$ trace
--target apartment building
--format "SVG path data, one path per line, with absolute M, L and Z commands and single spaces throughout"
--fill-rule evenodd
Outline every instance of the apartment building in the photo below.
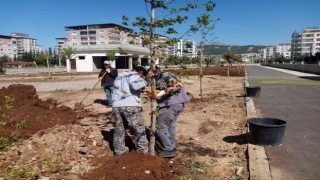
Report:
M 288 59 L 290 58 L 291 52 L 291 45 L 287 43 L 282 43 L 284 44 L 279 44 L 275 46 L 272 46 L 264 48 L 260 50 L 260 56 L 264 62 L 265 61 L 269 59 L 269 58 L 282 57 L 282 56 Z
M 296 32 L 292 33 L 291 46 L 291 60 L 293 61 L 295 60 L 297 56 L 302 55 L 311 55 L 309 54 L 315 55 L 316 52 L 320 52 L 320 28 L 314 27 L 310 28 L 306 28 L 303 32 Z
M 146 61 L 149 51 L 147 47 L 142 47 L 141 41 L 139 37 L 131 37 L 128 32 L 130 29 L 112 23 L 106 24 L 95 24 L 72 26 L 68 26 L 64 28 L 67 34 L 66 39 L 58 38 L 56 42 L 61 43 L 60 48 L 71 47 L 75 49 L 74 56 L 69 60 L 67 60 L 67 70 L 69 71 L 74 70 L 78 72 L 90 72 L 102 68 L 103 61 L 107 59 L 106 54 L 107 51 L 115 51 L 117 58 L 112 62 L 112 66 L 121 69 L 130 69 L 133 67 L 134 61 L 138 61 L 139 65 L 144 63 L 141 61 Z M 125 54 L 120 54 L 121 52 L 125 52 Z
M 271 47 L 267 47 L 260 50 L 260 57 L 262 57 L 262 60 L 265 61 L 274 56 L 275 50 L 273 49 L 275 49 L 272 45 Z
M 276 57 L 277 56 L 282 56 L 288 59 L 290 59 L 291 51 L 291 44 L 285 43 L 284 44 L 280 44 L 274 47 Z
M 197 53 L 197 49 L 196 46 L 195 41 L 183 39 L 181 39 L 176 43 L 175 43 L 173 47 L 170 48 L 171 53 L 177 56 L 183 56 L 192 57 L 190 58 L 196 57 Z
M 14 42 L 11 36 L 1 35 L 0 36 L 0 57 L 4 56 L 8 56 L 11 60 L 15 59 L 17 56 L 17 48 L 15 40 Z
M 59 67 L 61 67 L 61 60 L 63 53 L 63 48 L 66 44 L 67 40 L 67 38 L 54 38 L 56 39 L 56 43 L 55 50 L 54 52 L 57 57 L 58 57 L 59 61 Z
M 32 53 L 40 52 L 41 50 L 41 46 L 37 45 L 36 39 L 29 37 L 29 35 L 21 33 L 19 33 L 13 32 L 15 33 L 11 33 L 12 40 L 16 46 L 17 48 L 17 58 L 21 58 L 22 57 L 24 53 L 29 52 L 34 52 Z

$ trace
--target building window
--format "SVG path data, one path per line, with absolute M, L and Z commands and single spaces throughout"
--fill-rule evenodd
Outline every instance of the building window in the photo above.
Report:
M 77 40 L 76 36 L 75 38 L 74 36 L 73 40 Z
M 92 45 L 96 45 L 96 42 L 91 42 L 88 44 Z
M 100 36 L 99 39 L 104 39 L 104 36 Z
M 85 56 L 79 56 L 79 60 L 85 60 Z
M 105 44 L 105 42 L 100 42 L 100 44 Z
M 72 35 L 77 35 L 77 32 L 72 32 Z
M 80 35 L 87 35 L 88 34 L 87 31 L 80 31 Z
M 103 30 L 99 30 L 99 33 L 102 34 L 106 31 Z
M 86 37 L 81 37 L 81 41 L 87 41 L 89 39 Z
M 89 30 L 89 35 L 95 35 L 96 33 L 96 31 L 95 30 L 91 30 L 90 32 Z

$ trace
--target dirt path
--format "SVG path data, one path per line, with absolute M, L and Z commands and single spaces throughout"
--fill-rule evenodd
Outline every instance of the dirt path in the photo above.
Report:
M 129 161 L 130 158 L 137 157 L 134 152 L 130 153 L 126 161 L 113 157 L 111 144 L 113 127 L 112 120 L 110 115 L 111 109 L 104 106 L 105 96 L 102 90 L 95 90 L 84 102 L 87 115 L 78 119 L 79 123 L 53 127 L 39 132 L 27 140 L 22 140 L 20 144 L 11 145 L 8 151 L 0 151 L 1 167 L 0 177 L 11 178 L 25 178 L 80 179 L 92 179 L 90 173 L 94 172 L 97 177 L 107 177 L 108 173 L 102 167 L 106 166 L 111 167 L 114 172 L 125 174 L 136 174 L 136 176 L 129 176 L 133 179 L 247 179 L 248 175 L 245 153 L 246 148 L 245 129 L 245 111 L 243 93 L 243 78 L 237 77 L 206 76 L 204 80 L 204 102 L 199 101 L 199 91 L 198 78 L 194 76 L 182 77 L 182 82 L 185 88 L 195 96 L 194 100 L 186 104 L 185 112 L 178 118 L 177 130 L 178 156 L 171 160 L 159 158 L 154 159 L 141 157 L 140 168 L 128 168 L 136 161 Z M 80 101 L 86 95 L 86 91 L 58 91 L 49 93 L 43 92 L 38 95 L 43 100 L 54 98 L 60 103 L 73 108 L 75 103 Z M 146 118 L 146 126 L 150 125 L 149 116 L 149 104 L 144 104 L 144 114 Z M 156 167 L 150 167 L 150 161 L 158 163 Z M 235 171 L 241 171 L 238 175 Z

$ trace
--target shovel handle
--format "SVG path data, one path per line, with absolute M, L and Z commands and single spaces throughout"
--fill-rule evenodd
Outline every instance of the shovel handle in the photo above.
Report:
M 80 102 L 81 105 L 83 101 L 87 98 L 90 93 L 91 95 L 91 93 L 96 86 L 97 86 L 100 81 L 99 79 L 94 85 L 92 88 L 91 90 L 90 88 L 90 90 L 87 94 Z M 101 77 L 103 78 L 106 74 L 108 72 L 105 72 Z

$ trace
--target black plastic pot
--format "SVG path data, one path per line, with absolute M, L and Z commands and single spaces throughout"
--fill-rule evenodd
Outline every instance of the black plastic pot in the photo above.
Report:
M 256 145 L 273 146 L 277 146 L 282 144 L 284 135 L 285 129 L 287 122 L 281 119 L 269 118 L 263 117 L 265 118 L 251 118 L 247 120 L 247 121 L 249 125 L 249 142 Z
M 247 86 L 246 89 L 246 96 L 249 97 L 255 97 L 260 96 L 261 87 L 259 86 Z

